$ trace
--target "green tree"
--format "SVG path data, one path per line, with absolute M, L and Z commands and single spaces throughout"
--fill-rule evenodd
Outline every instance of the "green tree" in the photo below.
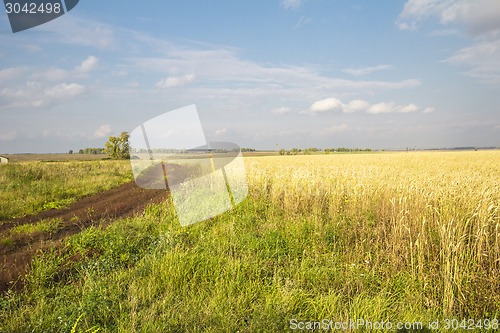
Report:
M 129 141 L 129 132 L 122 132 L 119 137 L 110 136 L 107 143 L 106 141 L 104 152 L 114 159 L 127 159 L 130 157 L 129 146 L 130 148 Z
M 69 154 L 73 154 L 73 150 L 69 150 L 68 154 L 69 152 Z

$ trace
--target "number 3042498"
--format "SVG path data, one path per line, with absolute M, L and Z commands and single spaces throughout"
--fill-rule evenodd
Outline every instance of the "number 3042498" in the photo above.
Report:
M 62 8 L 60 3 L 51 3 L 49 2 L 45 3 L 25 3 L 22 5 L 18 3 L 6 3 L 5 5 L 7 14 L 22 14 L 20 13 L 27 14 L 36 14 L 45 13 L 49 14 L 53 13 L 57 14 L 61 13 Z

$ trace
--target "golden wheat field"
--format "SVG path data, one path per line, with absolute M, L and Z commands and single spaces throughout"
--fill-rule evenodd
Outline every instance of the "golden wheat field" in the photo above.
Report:
M 416 297 L 425 307 L 442 309 L 443 315 L 480 314 L 491 313 L 500 306 L 500 151 L 466 152 L 425 152 L 267 157 L 246 159 L 251 187 L 264 192 L 271 205 L 282 209 L 285 224 L 292 224 L 297 213 L 309 212 L 319 233 L 331 228 L 338 235 L 338 239 L 347 242 L 346 261 L 355 265 L 363 265 L 367 272 L 387 276 L 407 270 L 419 289 L 409 291 L 409 298 Z M 421 295 L 411 295 L 412 291 Z

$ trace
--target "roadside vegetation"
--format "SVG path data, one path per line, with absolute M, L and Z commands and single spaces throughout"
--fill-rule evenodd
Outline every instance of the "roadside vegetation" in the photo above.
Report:
M 82 161 L 60 162 L 33 162 L 11 163 L 0 166 L 0 221 L 31 214 L 45 210 L 64 207 L 82 197 L 106 190 L 133 179 L 128 161 L 108 161 Z
M 105 229 L 91 227 L 65 240 L 60 248 L 42 253 L 32 263 L 24 289 L 18 292 L 10 291 L 0 297 L 0 332 L 7 332 L 125 332 L 276 332 L 288 330 L 292 319 L 307 321 L 329 319 L 336 321 L 363 320 L 402 322 L 427 322 L 447 318 L 500 319 L 500 177 L 500 151 L 483 152 L 430 152 L 250 157 L 245 158 L 249 185 L 249 197 L 233 210 L 209 220 L 184 228 L 180 227 L 171 202 L 148 206 L 142 215 L 115 221 Z

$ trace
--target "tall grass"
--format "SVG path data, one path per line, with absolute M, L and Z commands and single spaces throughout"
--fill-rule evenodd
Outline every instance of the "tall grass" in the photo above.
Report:
M 500 152 L 469 153 L 421 153 L 378 155 L 292 157 L 293 163 L 272 163 L 271 159 L 253 162 L 253 167 L 259 170 L 255 175 L 261 189 L 265 189 L 271 205 L 280 207 L 284 213 L 284 220 L 288 220 L 287 227 L 293 224 L 294 216 L 309 212 L 311 218 L 316 218 L 318 230 L 325 230 L 334 225 L 336 230 L 349 245 L 348 260 L 356 264 L 369 263 L 367 269 L 373 272 L 381 270 L 384 275 L 407 271 L 414 284 L 420 286 L 423 305 L 441 309 L 442 315 L 483 315 L 499 309 L 500 303 L 500 285 L 497 280 L 500 275 Z
M 108 189 L 132 179 L 129 161 L 72 161 L 70 162 L 35 162 L 13 163 L 0 166 L 0 220 L 31 214 L 47 209 L 64 207 L 82 197 Z
M 210 220 L 184 228 L 179 227 L 172 204 L 149 206 L 141 217 L 117 220 L 106 230 L 91 228 L 68 239 L 62 249 L 40 256 L 33 263 L 26 287 L 21 293 L 10 293 L 0 298 L 0 332 L 67 332 L 73 327 L 83 330 L 100 328 L 100 332 L 180 332 L 275 332 L 288 330 L 291 319 L 311 321 L 326 318 L 336 321 L 361 319 L 375 321 L 427 322 L 447 318 L 500 319 L 500 293 L 498 281 L 500 270 L 500 216 L 499 207 L 500 185 L 500 152 L 462 152 L 458 153 L 429 153 L 264 157 L 246 158 L 250 196 L 233 210 Z

